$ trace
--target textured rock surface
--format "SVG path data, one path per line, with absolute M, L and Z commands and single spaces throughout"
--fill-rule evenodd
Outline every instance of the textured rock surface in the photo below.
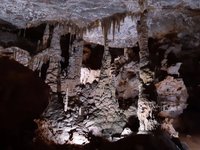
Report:
M 80 81 L 82 84 L 91 83 L 96 80 L 97 81 L 99 81 L 100 71 L 101 70 L 91 70 L 87 68 L 81 68 L 81 74 Z
M 67 26 L 71 26 L 71 28 L 83 28 L 88 26 L 96 21 L 114 15 L 112 14 L 128 12 L 134 13 L 132 19 L 129 17 L 125 18 L 123 23 L 116 24 L 116 27 L 120 27 L 121 30 L 118 33 L 116 28 L 115 41 L 112 40 L 112 32 L 108 35 L 109 45 L 116 47 L 130 47 L 134 45 L 137 41 L 136 26 L 137 17 L 133 17 L 138 15 L 139 9 L 138 4 L 136 0 L 131 1 L 131 0 L 124 1 L 122 0 L 114 0 L 107 1 L 101 0 L 96 3 L 92 1 L 85 0 L 80 2 L 71 0 L 55 1 L 45 1 L 37 0 L 31 1 L 19 0 L 15 1 L 7 0 L 3 0 L 0 6 L 1 10 L 0 12 L 1 24 L 5 24 L 5 21 L 11 23 L 19 28 L 24 28 L 37 25 L 43 22 L 47 22 L 51 23 L 59 22 Z M 150 0 L 149 5 L 150 13 L 148 18 L 149 34 L 152 37 L 159 37 L 165 35 L 169 33 L 177 33 L 181 32 L 180 36 L 186 33 L 191 33 L 191 28 L 193 29 L 193 33 L 199 31 L 199 27 L 194 25 L 198 24 L 200 3 L 199 1 L 191 0 L 186 1 L 176 0 L 173 1 L 161 0 L 158 1 Z M 103 44 L 103 35 L 100 28 L 98 29 L 92 30 L 83 38 L 94 43 L 98 43 Z M 111 25 L 112 23 L 112 16 L 111 19 Z
M 81 79 L 85 85 L 79 85 L 80 81 L 82 62 L 82 58 L 84 62 L 83 49 L 83 43 L 78 36 L 74 37 L 74 34 L 81 35 L 85 41 L 104 45 L 106 34 L 107 36 L 107 46 L 112 47 L 124 48 L 137 46 L 138 38 L 138 34 L 136 30 L 136 23 L 139 18 L 139 9 L 137 0 L 99 0 L 98 2 L 89 0 L 64 0 L 60 1 L 46 0 L 18 0 L 14 1 L 10 0 L 2 0 L 0 4 L 0 45 L 3 46 L 0 51 L 1 56 L 8 56 L 27 66 L 36 72 L 39 72 L 39 76 L 51 87 L 52 93 L 51 103 L 43 115 L 43 119 L 37 120 L 39 126 L 38 135 L 46 141 L 60 144 L 71 143 L 83 144 L 88 142 L 87 134 L 90 130 L 95 134 L 110 138 L 116 134 L 120 134 L 125 126 L 125 124 L 129 124 L 130 117 L 136 115 L 136 107 L 133 102 L 137 102 L 138 90 L 138 59 L 132 61 L 127 58 L 126 54 L 115 59 L 114 64 L 114 74 L 109 74 L 113 67 L 110 63 L 111 59 L 109 55 L 103 58 L 104 64 L 98 83 L 94 82 L 91 84 L 87 83 L 88 79 Z M 198 110 L 199 105 L 199 89 L 200 82 L 199 78 L 200 72 L 199 60 L 200 56 L 199 50 L 200 44 L 200 28 L 199 24 L 200 16 L 200 1 L 196 0 L 149 0 L 149 14 L 147 20 L 149 29 L 148 33 L 151 38 L 149 44 L 151 59 L 156 70 L 156 79 L 158 96 L 161 103 L 160 105 L 163 109 L 160 114 L 165 117 L 170 118 L 178 116 L 186 106 L 186 101 L 189 93 L 189 106 Z M 163 123 L 163 128 L 167 129 L 170 134 L 176 133 L 169 118 Z M 65 36 L 69 32 L 71 33 L 66 41 L 65 40 L 68 53 L 63 57 L 62 40 L 61 36 Z M 34 32 L 42 36 L 33 36 Z M 166 85 L 170 86 L 170 90 L 167 90 Z M 123 109 L 119 108 L 121 101 Z M 65 68 L 61 65 L 65 62 Z M 129 126 L 136 126 L 134 123 Z
M 0 49 L 0 54 L 1 56 L 5 56 L 6 58 L 6 56 L 10 58 L 15 60 L 21 64 L 27 67 L 29 66 L 30 58 L 31 60 L 30 54 L 26 51 L 17 47 L 12 47 L 8 48 L 5 48 L 7 49 L 1 48 Z
M 175 79 L 172 77 L 168 76 L 166 79 L 156 84 L 157 91 L 158 95 L 158 100 L 159 102 L 162 106 L 161 111 L 160 113 L 169 117 L 171 117 L 173 118 L 178 116 L 183 113 L 183 110 L 187 107 L 186 102 L 187 104 L 188 95 L 186 87 L 182 79 Z

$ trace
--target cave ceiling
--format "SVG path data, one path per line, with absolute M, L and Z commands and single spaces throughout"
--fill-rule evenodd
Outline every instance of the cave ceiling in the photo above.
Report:
M 67 28 L 80 34 L 83 32 L 83 39 L 86 41 L 101 44 L 103 45 L 104 39 L 104 34 L 102 33 L 102 29 L 108 32 L 108 42 L 110 47 L 133 47 L 137 42 L 137 36 L 136 25 L 139 9 L 137 0 L 97 0 L 99 1 L 91 0 L 13 0 L 1 0 L 0 7 L 0 27 L 5 29 L 5 25 L 9 28 L 29 28 L 44 23 L 53 24 L 58 23 Z M 148 16 L 149 35 L 156 38 L 169 33 L 181 33 L 182 34 L 194 32 L 199 32 L 200 28 L 195 25 L 199 23 L 200 17 L 200 0 L 149 0 L 149 18 Z

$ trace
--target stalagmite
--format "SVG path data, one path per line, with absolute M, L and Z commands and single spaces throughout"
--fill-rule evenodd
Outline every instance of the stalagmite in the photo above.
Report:
M 69 96 L 68 87 L 67 90 L 65 92 L 65 98 L 63 99 L 64 107 L 64 111 L 67 112 L 68 106 L 68 101 L 69 99 L 68 96 L 69 98 L 68 94 Z
M 97 116 L 94 120 L 94 124 L 91 127 L 97 128 L 100 133 L 102 130 L 106 130 L 108 135 L 110 136 L 117 133 L 121 133 L 125 124 L 125 121 L 123 123 L 123 119 L 125 120 L 125 118 L 120 112 L 117 100 L 115 98 L 115 88 L 111 74 L 111 56 L 110 54 L 107 40 L 105 38 L 104 54 L 103 52 L 102 64 L 100 72 L 100 78 L 97 86 L 93 92 L 95 102 L 95 106 L 97 111 L 94 111 L 94 115 Z

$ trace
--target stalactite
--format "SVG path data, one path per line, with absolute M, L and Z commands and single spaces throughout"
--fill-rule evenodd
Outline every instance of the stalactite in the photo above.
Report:
M 64 26 L 63 30 L 63 34 L 65 34 L 69 33 L 73 35 L 78 35 L 76 36 L 82 37 L 83 35 L 83 33 L 85 29 L 84 29 L 81 27 L 80 27 L 75 23 L 70 20 L 67 21 L 62 23 L 63 28 Z
M 159 123 L 157 119 L 158 109 L 157 101 L 156 90 L 154 83 L 154 72 L 151 67 L 150 59 L 149 58 L 148 40 L 148 36 L 147 15 L 148 15 L 147 8 L 147 1 L 145 0 L 139 0 L 139 3 L 141 12 L 140 21 L 137 23 L 138 39 L 140 49 L 139 54 L 140 60 L 139 67 L 140 65 L 139 76 L 140 80 L 139 89 L 138 110 L 137 112 L 138 118 L 140 122 L 139 133 L 144 134 L 151 132 L 157 129 L 159 125 Z
M 91 30 L 100 26 L 100 20 L 97 20 L 89 24 L 85 27 L 83 29 L 83 33 L 87 32 L 88 30 L 90 33 Z
M 56 62 L 60 62 L 61 60 L 61 52 L 60 41 L 60 37 L 62 33 L 62 30 L 58 24 L 54 29 L 50 46 L 51 47 L 38 54 L 33 57 L 30 64 L 30 68 L 33 70 L 40 70 L 42 66 L 42 64 L 46 63 L 47 61 L 51 59 L 51 61 Z M 46 27 L 45 31 L 46 31 L 43 37 L 44 40 L 46 40 L 49 35 L 49 27 Z
M 72 43 L 72 44 L 69 49 L 69 63 L 67 71 L 66 86 L 67 89 L 68 87 L 69 93 L 68 91 L 69 95 L 70 96 L 74 95 L 75 91 L 75 86 L 80 83 L 80 78 L 82 62 L 83 46 L 83 42 L 81 38 L 77 39 L 76 38 Z M 73 40 L 74 38 L 75 37 L 71 37 L 71 40 Z
M 63 27 L 64 26 L 58 25 L 54 28 L 53 33 L 52 40 L 51 41 L 50 48 L 52 48 L 52 49 L 60 51 L 61 50 L 60 43 L 60 36 L 62 35 Z
M 41 40 L 38 40 L 37 49 L 37 51 L 39 51 L 47 48 L 50 40 L 50 25 L 47 23 L 45 27 L 43 36 Z
M 117 28 L 119 32 L 120 28 L 120 23 L 123 22 L 124 22 L 125 16 L 126 18 L 129 14 L 126 12 L 123 13 L 117 13 L 111 16 L 105 18 L 101 20 L 101 25 L 104 37 L 104 41 L 106 38 L 107 40 L 108 32 L 109 34 L 112 26 L 113 39 L 114 41 L 115 29 Z M 105 44 L 105 41 L 104 42 Z
M 44 45 L 46 47 L 48 43 L 48 41 L 50 37 L 50 31 L 49 24 L 47 24 L 45 28 L 44 34 L 42 40 L 42 45 Z

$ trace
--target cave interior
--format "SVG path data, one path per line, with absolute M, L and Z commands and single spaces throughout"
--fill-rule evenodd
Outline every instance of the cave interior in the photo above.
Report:
M 169 6 L 163 6 L 154 12 L 150 8 L 149 12 L 147 46 L 149 54 L 148 60 L 154 73 L 153 80 L 153 94 L 148 95 L 150 99 L 152 95 L 156 97 L 159 110 L 156 115 L 159 125 L 157 129 L 147 134 L 137 134 L 142 121 L 138 119 L 138 101 L 140 97 L 141 69 L 141 48 L 137 30 L 138 14 L 130 13 L 114 13 L 96 20 L 86 27 L 78 27 L 75 22 L 59 20 L 59 16 L 56 16 L 57 20 L 38 20 L 26 26 L 17 26 L 15 20 L 13 22 L 5 20 L 2 12 L 0 10 L 0 116 L 1 120 L 0 127 L 0 150 L 57 150 L 67 149 L 102 150 L 113 149 L 120 150 L 124 149 L 129 150 L 200 150 L 200 123 L 199 119 L 200 109 L 200 29 L 198 25 L 200 18 L 200 7 L 195 8 L 191 3 L 172 6 L 173 2 L 169 2 Z M 39 4 L 60 6 L 51 1 L 45 1 L 36 0 Z M 83 4 L 79 7 L 87 7 L 94 4 Z M 137 9 L 130 4 L 131 9 Z M 162 16 L 164 12 L 169 15 Z M 149 116 L 145 116 L 147 122 Z

